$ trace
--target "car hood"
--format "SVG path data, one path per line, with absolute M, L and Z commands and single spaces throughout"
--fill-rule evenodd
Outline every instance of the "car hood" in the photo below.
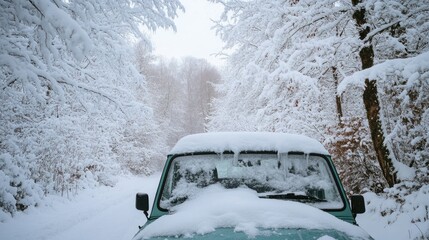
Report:
M 203 190 L 198 196 L 172 208 L 170 213 L 149 221 L 136 236 L 135 240 L 161 236 L 186 236 L 202 239 L 222 239 L 231 235 L 231 239 L 236 239 L 257 237 L 261 239 L 276 239 L 276 235 L 283 240 L 286 236 L 292 240 L 294 235 L 298 239 L 317 239 L 326 235 L 336 239 L 365 239 L 369 235 L 358 227 L 341 220 L 330 214 L 314 207 L 298 202 L 259 198 L 256 192 L 247 188 L 227 189 L 216 185 L 212 185 Z M 343 238 L 348 235 L 355 238 Z
M 258 232 L 254 234 L 250 233 L 246 233 L 235 228 L 218 228 L 211 232 L 204 234 L 181 235 L 179 236 L 163 236 L 148 238 L 144 238 L 144 236 L 136 237 L 140 234 L 137 234 L 133 240 L 145 239 L 156 240 L 174 239 L 189 238 L 196 240 L 214 240 L 221 239 L 225 240 L 248 239 L 265 239 L 269 240 L 286 239 L 290 240 L 315 239 L 332 240 L 330 239 L 345 240 L 372 239 L 371 237 L 365 238 L 358 237 L 354 236 L 349 236 L 342 232 L 336 230 L 330 229 L 323 230 L 317 229 L 258 229 Z

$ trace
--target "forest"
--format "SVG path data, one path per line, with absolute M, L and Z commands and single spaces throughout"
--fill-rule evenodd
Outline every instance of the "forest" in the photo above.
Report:
M 213 28 L 224 43 L 226 66 L 219 68 L 202 59 L 191 57 L 180 59 L 166 59 L 154 55 L 151 40 L 147 33 L 159 29 L 177 29 L 174 22 L 180 12 L 187 11 L 179 0 L 118 1 L 110 0 L 0 0 L 0 223 L 27 208 L 42 205 L 46 196 L 55 195 L 66 197 L 79 193 L 82 189 L 95 188 L 102 185 L 113 186 L 115 175 L 150 175 L 162 168 L 167 153 L 180 137 L 193 133 L 217 131 L 248 131 L 296 133 L 313 137 L 322 143 L 331 154 L 347 192 L 351 194 L 364 194 L 375 201 L 367 201 L 367 211 L 378 212 L 392 224 L 403 215 L 409 216 L 409 223 L 418 226 L 420 232 L 410 235 L 411 239 L 428 239 L 429 233 L 429 0 L 208 0 L 224 7 L 224 13 L 213 24 Z

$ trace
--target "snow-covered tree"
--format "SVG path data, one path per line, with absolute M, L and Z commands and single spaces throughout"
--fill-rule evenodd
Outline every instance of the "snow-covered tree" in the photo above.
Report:
M 359 156 L 369 154 L 373 149 L 358 144 L 353 147 L 342 144 L 349 137 L 371 142 L 361 132 L 353 131 L 343 132 L 344 125 L 352 126 L 357 116 L 363 119 L 364 111 L 362 101 L 356 101 L 357 93 L 341 96 L 337 95 L 337 87 L 344 77 L 358 70 L 358 56 L 353 50 L 359 48 L 359 42 L 356 36 L 357 32 L 352 21 L 352 4 L 347 1 L 222 1 L 225 6 L 225 13 L 216 28 L 226 42 L 226 47 L 238 48 L 230 57 L 225 84 L 219 87 L 221 97 L 214 101 L 215 110 L 212 114 L 209 128 L 213 130 L 238 130 L 295 132 L 316 137 L 330 148 L 337 162 L 357 162 L 361 160 Z M 380 185 L 380 179 L 374 179 L 372 186 Z M 364 121 L 360 130 L 365 129 L 367 123 Z M 372 158 L 365 164 L 374 165 Z M 350 186 L 363 185 L 350 182 Z M 342 146 L 342 151 L 333 151 Z M 344 169 L 353 169 L 353 167 L 344 166 Z M 362 182 L 366 177 L 362 176 L 359 181 Z M 344 171 L 346 176 L 350 171 Z
M 184 122 L 185 90 L 183 82 L 180 78 L 180 70 L 179 63 L 175 60 L 168 61 L 162 58 L 154 58 L 154 62 L 147 62 L 150 64 L 142 64 L 140 70 L 147 76 L 148 88 L 148 92 L 151 96 L 150 105 L 153 109 L 153 112 L 155 119 L 160 127 L 160 132 L 157 134 L 165 139 L 167 148 L 162 152 L 165 154 L 176 143 L 178 139 L 184 135 Z
M 130 40 L 146 37 L 139 30 L 141 26 L 151 29 L 174 27 L 173 19 L 182 7 L 179 0 L 124 1 L 79 0 L 65 1 L 47 0 L 17 1 L 1 0 L 0 5 L 0 37 L 0 98 L 2 103 L 0 107 L 0 160 L 1 183 L 0 202 L 1 212 L 11 213 L 36 204 L 43 195 L 55 192 L 67 194 L 73 190 L 96 184 L 113 184 L 108 175 L 129 169 L 139 172 L 147 173 L 151 166 L 148 162 L 159 144 L 156 139 L 157 126 L 144 98 L 138 96 L 146 90 L 145 78 L 136 70 Z M 134 166 L 139 163 L 147 167 Z
M 186 87 L 185 112 L 186 119 L 185 122 L 185 132 L 189 134 L 203 132 L 205 131 L 205 127 L 206 119 L 210 111 L 210 102 L 215 96 L 214 85 L 220 82 L 220 75 L 217 69 L 206 61 L 205 59 L 198 59 L 190 57 L 183 59 L 181 66 L 181 77 Z
M 426 176 L 428 160 L 428 132 L 429 122 L 427 118 L 429 106 L 429 101 L 428 97 L 429 89 L 428 87 L 429 71 L 426 61 L 428 60 L 429 52 L 425 52 L 415 57 L 400 59 L 388 60 L 364 71 L 358 72 L 349 77 L 340 85 L 340 91 L 345 90 L 349 86 L 356 86 L 363 88 L 363 80 L 367 78 L 372 78 L 377 81 L 379 88 L 383 93 L 380 98 L 382 107 L 381 111 L 382 121 L 385 128 L 387 139 L 386 141 L 392 152 L 392 163 L 395 168 L 397 176 L 400 181 L 409 180 L 414 180 L 420 184 L 425 184 L 428 180 Z
M 340 143 L 350 136 L 339 137 L 341 132 L 349 136 L 350 131 L 343 131 L 346 125 L 350 126 L 356 117 L 362 119 L 363 125 L 360 131 L 371 131 L 366 118 L 368 109 L 377 109 L 368 105 L 366 111 L 363 104 L 370 101 L 369 87 L 348 91 L 340 96 L 336 91 L 343 78 L 367 66 L 361 65 L 371 60 L 362 59 L 362 53 L 371 50 L 377 53 L 374 59 L 379 63 L 385 61 L 387 57 L 394 58 L 424 51 L 427 45 L 427 7 L 412 1 L 365 1 L 361 4 L 351 1 L 270 1 L 256 0 L 254 1 L 221 1 L 225 7 L 225 14 L 215 27 L 226 42 L 226 47 L 238 49 L 229 58 L 229 71 L 225 83 L 220 89 L 223 97 L 215 101 L 216 108 L 209 126 L 213 129 L 232 129 L 298 132 L 314 136 L 325 142 L 335 150 L 345 146 Z M 390 141 L 382 141 L 382 148 L 376 144 L 372 147 L 365 147 L 366 150 L 350 149 L 354 152 L 359 151 L 366 155 L 371 155 L 374 148 L 378 154 L 385 149 L 390 149 Z M 389 178 L 389 171 L 384 168 L 386 180 L 391 186 L 395 181 Z M 380 164 L 384 167 L 383 155 L 376 154 Z M 371 142 L 378 142 L 373 139 L 364 138 L 358 141 Z M 372 136 L 385 136 L 385 132 L 377 134 L 372 130 Z M 355 131 L 357 140 L 364 136 Z M 380 123 L 379 127 L 386 130 L 386 126 Z M 378 101 L 377 88 L 374 96 Z
M 225 82 L 230 85 L 225 91 L 235 91 L 227 94 L 235 98 L 230 100 L 232 105 L 244 110 L 238 111 L 229 107 L 231 114 L 240 114 L 244 112 L 256 116 L 252 125 L 254 129 L 281 131 L 308 132 L 323 139 L 323 135 L 314 124 L 319 117 L 321 125 L 335 122 L 340 111 L 336 109 L 335 97 L 326 97 L 336 95 L 335 83 L 332 76 L 345 74 L 356 68 L 347 61 L 355 56 L 343 54 L 357 41 L 348 37 L 347 32 L 351 31 L 351 24 L 343 20 L 347 15 L 342 12 L 348 11 L 345 6 L 337 5 L 338 1 L 309 2 L 301 1 L 226 1 L 224 18 L 217 25 L 218 31 L 226 42 L 226 47 L 234 47 L 238 50 L 230 57 L 229 62 L 232 67 L 229 70 L 230 81 Z M 239 99 L 250 100 L 242 104 Z M 264 126 L 267 122 L 273 126 Z M 322 105 L 325 111 L 320 112 Z M 327 116 L 319 116 L 325 112 Z M 313 121 L 307 121 L 310 117 Z
M 355 8 L 353 16 L 359 32 L 359 38 L 362 42 L 362 47 L 358 50 L 362 69 L 367 69 L 381 64 L 388 59 L 397 58 L 411 57 L 428 51 L 429 45 L 428 29 L 429 19 L 429 1 L 401 1 L 352 1 Z M 364 80 L 363 97 L 368 119 L 375 151 L 385 178 L 391 187 L 400 181 L 401 169 L 395 166 L 399 157 L 407 165 L 415 160 L 404 159 L 406 153 L 398 154 L 399 149 L 406 146 L 400 147 L 390 139 L 391 131 L 397 131 L 389 126 L 398 122 L 397 118 L 405 118 L 419 126 L 422 118 L 421 109 L 410 114 L 409 109 L 427 108 L 426 100 L 418 101 L 416 105 L 410 104 L 403 108 L 398 102 L 404 101 L 408 102 L 407 98 L 411 95 L 425 94 L 424 88 L 419 87 L 412 92 L 404 93 L 403 88 L 404 74 L 394 73 L 389 81 L 385 81 L 383 87 L 377 86 L 384 83 L 377 83 L 377 77 L 369 76 Z M 424 85 L 425 78 L 416 77 L 417 86 Z M 414 74 L 420 74 L 424 69 L 414 69 Z M 401 110 L 391 112 L 384 110 L 391 108 Z M 381 97 L 380 91 L 387 95 Z M 409 140 L 416 138 L 413 136 L 409 136 Z M 391 121 L 386 120 L 386 117 L 390 117 Z M 412 144 L 408 144 L 413 150 Z M 387 74 L 389 69 L 384 70 Z M 424 141 L 419 142 L 424 145 Z

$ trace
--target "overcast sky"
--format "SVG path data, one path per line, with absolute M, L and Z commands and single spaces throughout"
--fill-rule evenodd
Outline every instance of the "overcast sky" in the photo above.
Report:
M 177 31 L 160 29 L 150 35 L 151 37 L 155 55 L 158 55 L 170 58 L 174 57 L 178 59 L 187 56 L 192 56 L 198 58 L 204 58 L 214 65 L 221 66 L 223 62 L 220 57 L 213 56 L 222 49 L 223 44 L 219 37 L 216 36 L 215 31 L 210 28 L 215 24 L 209 19 L 219 19 L 219 17 L 222 12 L 222 5 L 211 3 L 205 0 L 181 0 L 181 2 L 185 8 L 185 12 L 179 12 L 179 17 L 175 19 Z

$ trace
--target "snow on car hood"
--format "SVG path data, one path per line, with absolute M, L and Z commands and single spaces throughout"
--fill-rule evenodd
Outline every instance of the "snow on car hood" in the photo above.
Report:
M 172 214 L 162 216 L 139 232 L 134 239 L 146 239 L 159 236 L 174 236 L 191 237 L 197 235 L 201 235 L 213 232 L 218 228 L 234 228 L 234 232 L 244 233 L 251 238 L 261 235 L 266 235 L 265 229 L 282 229 L 286 228 L 295 229 L 307 229 L 336 230 L 353 237 L 364 239 L 370 238 L 368 234 L 358 227 L 338 219 L 331 215 L 316 208 L 301 203 L 289 201 L 268 199 L 262 199 L 258 197 L 256 192 L 246 188 L 230 189 L 226 189 L 221 186 L 216 184 L 206 188 L 198 195 L 173 208 Z
M 301 135 L 283 133 L 263 132 L 213 132 L 209 133 L 205 133 L 189 135 L 180 139 L 170 152 L 170 154 L 174 154 L 198 152 L 214 152 L 221 153 L 225 151 L 232 151 L 236 153 L 243 151 L 275 151 L 281 153 L 285 153 L 293 151 L 308 153 L 313 153 L 328 154 L 328 151 L 317 140 Z

